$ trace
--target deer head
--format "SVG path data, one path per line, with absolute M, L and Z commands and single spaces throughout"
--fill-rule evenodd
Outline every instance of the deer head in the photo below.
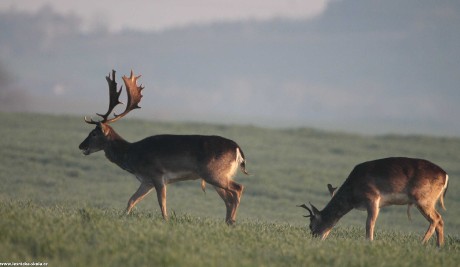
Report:
M 113 110 L 118 104 L 122 104 L 119 99 L 122 89 L 122 85 L 118 91 L 117 88 L 117 83 L 115 79 L 115 70 L 112 70 L 112 76 L 108 75 L 106 78 L 109 88 L 109 108 L 105 114 L 95 113 L 103 119 L 97 122 L 91 118 L 89 119 L 85 117 L 84 119 L 86 123 L 96 125 L 95 129 L 91 131 L 87 138 L 81 143 L 79 147 L 83 154 L 87 155 L 104 149 L 111 133 L 115 134 L 109 124 L 118 120 L 128 114 L 131 110 L 140 108 L 138 105 L 142 97 L 141 91 L 144 87 L 142 85 L 138 86 L 137 83 L 137 79 L 141 76 L 134 76 L 132 70 L 130 77 L 122 76 L 126 88 L 127 96 L 127 102 L 125 111 L 118 115 L 114 113 L 114 117 L 109 119 L 109 117 Z
M 325 239 L 329 233 L 332 228 L 333 227 L 327 227 L 322 223 L 323 219 L 320 212 L 315 206 L 310 203 L 311 209 L 306 205 L 305 204 L 299 205 L 296 207 L 301 207 L 307 210 L 309 213 L 308 215 L 304 215 L 304 217 L 310 218 L 310 223 L 309 227 L 313 236 L 316 237 L 321 237 L 321 239 Z

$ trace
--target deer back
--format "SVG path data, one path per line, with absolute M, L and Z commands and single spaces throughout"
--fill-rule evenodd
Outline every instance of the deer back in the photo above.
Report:
M 354 208 L 361 209 L 365 209 L 368 201 L 380 197 L 380 206 L 411 204 L 423 198 L 438 199 L 440 194 L 447 185 L 447 173 L 440 167 L 426 160 L 400 157 L 392 157 L 362 163 L 356 166 L 352 171 L 349 176 L 336 192 L 328 205 L 335 205 L 335 203 L 342 201 L 348 201 Z
M 129 150 L 127 161 L 133 172 L 143 174 L 149 174 L 153 172 L 165 173 L 168 172 L 193 172 L 200 175 L 203 174 L 227 171 L 232 162 L 236 162 L 238 151 L 242 152 L 239 146 L 234 141 L 218 136 L 186 135 L 156 135 L 144 139 L 138 142 L 132 144 Z

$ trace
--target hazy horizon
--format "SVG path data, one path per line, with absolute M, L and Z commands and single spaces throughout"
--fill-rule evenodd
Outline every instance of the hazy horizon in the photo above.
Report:
M 90 11 L 86 2 L 8 0 L 0 4 L 0 110 L 89 115 L 105 111 L 108 99 L 105 77 L 112 69 L 117 70 L 119 85 L 121 75 L 128 75 L 131 69 L 143 76 L 139 81 L 145 85 L 141 108 L 128 116 L 157 120 L 187 121 L 248 124 L 273 127 L 310 127 L 366 134 L 410 133 L 460 136 L 460 125 L 456 122 L 460 114 L 460 52 L 458 48 L 460 41 L 460 3 L 453 1 L 363 1 L 223 1 L 200 1 L 201 5 L 188 6 L 178 1 L 166 3 L 136 0 L 130 5 L 115 4 L 107 5 L 105 1 L 96 2 Z

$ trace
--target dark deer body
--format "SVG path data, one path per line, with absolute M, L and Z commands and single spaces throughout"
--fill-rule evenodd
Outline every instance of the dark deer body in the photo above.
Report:
M 245 158 L 241 149 L 234 141 L 218 136 L 186 135 L 158 135 L 149 137 L 134 143 L 127 142 L 108 125 L 107 117 L 113 107 L 111 107 L 101 122 L 96 122 L 92 120 L 85 120 L 89 123 L 96 124 L 96 127 L 80 145 L 80 148 L 86 156 L 97 151 L 104 150 L 106 157 L 123 169 L 135 175 L 141 184 L 138 189 L 129 200 L 127 208 L 127 213 L 131 212 L 135 205 L 154 189 L 156 190 L 159 204 L 164 218 L 167 219 L 166 198 L 166 185 L 172 183 L 187 180 L 202 179 L 213 186 L 224 201 L 227 209 L 226 222 L 230 224 L 235 222 L 237 210 L 244 187 L 232 180 L 239 166 L 245 174 Z M 113 72 L 113 79 L 107 78 L 111 92 L 111 103 L 118 103 L 119 92 L 115 94 L 113 88 L 116 88 L 115 77 Z M 141 96 L 139 92 L 137 98 L 131 94 L 131 101 L 138 101 L 134 104 L 128 100 L 128 106 L 137 106 Z M 130 87 L 142 88 L 137 86 L 134 79 L 134 83 L 128 84 L 124 78 L 129 95 Z M 120 118 L 116 115 L 113 121 Z M 115 84 L 111 88 L 111 82 Z M 115 95 L 117 100 L 112 99 Z
M 439 200 L 441 207 L 445 209 L 443 199 L 448 183 L 448 174 L 438 166 L 426 160 L 397 157 L 377 160 L 362 163 L 356 166 L 345 181 L 335 193 L 324 209 L 320 211 L 312 205 L 310 210 L 305 204 L 301 205 L 311 213 L 306 217 L 310 217 L 310 227 L 312 234 L 325 239 L 339 219 L 353 209 L 363 209 L 367 211 L 368 215 L 366 223 L 366 237 L 373 241 L 374 226 L 381 207 L 392 205 L 415 205 L 425 218 L 429 221 L 430 225 L 423 239 L 425 244 L 436 230 L 437 237 L 437 245 L 441 246 L 444 242 L 443 223 L 441 216 L 435 209 L 435 205 Z

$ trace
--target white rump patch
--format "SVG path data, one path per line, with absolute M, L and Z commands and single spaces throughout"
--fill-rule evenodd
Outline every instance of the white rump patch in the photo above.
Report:
M 244 161 L 243 157 L 242 156 L 239 148 L 236 148 L 236 159 L 235 159 L 238 164 L 239 164 Z
M 444 190 L 442 191 L 446 190 L 448 183 L 449 177 L 447 173 L 446 174 L 446 181 L 444 186 Z

